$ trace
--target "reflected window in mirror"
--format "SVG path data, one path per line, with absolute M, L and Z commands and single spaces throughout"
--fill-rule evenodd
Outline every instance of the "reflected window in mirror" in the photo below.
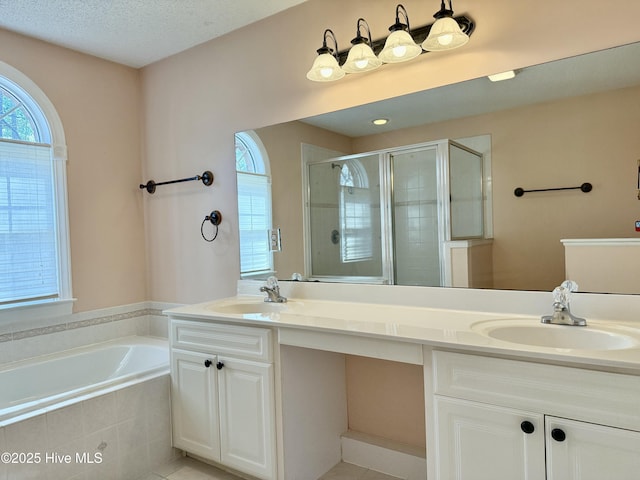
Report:
M 259 137 L 252 130 L 235 134 L 235 141 L 239 223 L 241 276 L 244 278 L 273 272 L 273 255 L 270 248 L 269 233 L 272 227 L 271 181 L 268 155 Z
M 341 238 L 341 259 L 343 263 L 367 260 L 371 259 L 373 255 L 372 234 L 372 216 L 368 177 L 365 169 L 358 160 L 347 160 L 342 166 L 340 172 L 340 224 L 342 233 Z

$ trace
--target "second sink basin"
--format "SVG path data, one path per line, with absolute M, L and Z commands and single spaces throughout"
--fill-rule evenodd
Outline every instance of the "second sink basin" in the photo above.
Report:
M 533 320 L 495 320 L 475 323 L 471 328 L 476 332 L 497 340 L 518 344 L 559 349 L 600 350 L 618 350 L 636 347 L 640 345 L 639 338 L 633 333 L 622 327 L 606 326 L 586 326 L 586 327 L 543 324 Z

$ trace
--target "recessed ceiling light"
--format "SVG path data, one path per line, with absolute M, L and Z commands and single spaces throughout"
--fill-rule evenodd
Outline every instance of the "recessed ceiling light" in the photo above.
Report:
M 511 70 L 491 75 L 488 76 L 489 80 L 493 81 L 491 82 L 496 82 L 511 79 L 515 77 L 516 75 L 515 71 Z
M 375 119 L 371 122 L 375 125 L 383 125 L 387 124 L 389 120 L 385 118 L 378 118 L 380 119 Z

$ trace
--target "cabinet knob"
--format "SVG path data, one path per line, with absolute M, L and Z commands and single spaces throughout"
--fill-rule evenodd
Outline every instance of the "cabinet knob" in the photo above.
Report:
M 204 362 L 204 366 L 207 368 L 209 368 L 212 364 L 213 363 L 212 360 L 208 359 L 207 358 Z
M 563 442 L 566 438 L 566 435 L 564 431 L 560 429 L 556 428 L 551 431 L 551 435 L 553 439 L 559 442 Z
M 535 431 L 535 427 L 533 423 L 529 421 L 523 421 L 520 426 L 522 431 L 526 434 L 531 434 Z
M 222 362 L 217 362 L 216 367 L 219 371 L 220 370 L 224 367 L 224 363 Z

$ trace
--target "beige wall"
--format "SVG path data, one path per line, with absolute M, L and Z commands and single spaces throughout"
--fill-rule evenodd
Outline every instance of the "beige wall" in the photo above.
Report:
M 57 109 L 65 129 L 69 151 L 69 194 L 74 292 L 78 311 L 145 300 L 197 302 L 234 294 L 239 273 L 235 169 L 233 132 L 274 124 L 490 74 L 640 40 L 640 33 L 635 24 L 640 11 L 638 0 L 621 0 L 615 4 L 616 28 L 602 28 L 611 6 L 600 1 L 558 1 L 457 0 L 456 11 L 469 13 L 477 22 L 477 29 L 470 43 L 459 51 L 425 55 L 406 65 L 386 66 L 371 74 L 349 77 L 335 84 L 319 85 L 306 80 L 305 74 L 314 58 L 325 28 L 332 27 L 341 46 L 348 46 L 358 17 L 367 17 L 374 38 L 383 37 L 392 21 L 394 3 L 362 0 L 310 0 L 283 13 L 147 67 L 140 73 L 133 70 L 0 30 L 0 60 L 23 72 L 39 85 Z M 213 187 L 190 183 L 161 188 L 152 196 L 137 190 L 141 179 L 167 180 L 201 173 L 208 168 L 216 177 Z M 218 238 L 213 244 L 202 241 L 199 229 L 203 218 L 214 208 L 224 215 Z M 404 1 L 414 25 L 426 23 L 438 7 L 437 2 Z M 521 219 L 536 212 L 523 211 L 514 218 Z M 502 146 L 494 136 L 494 152 Z M 601 157 L 614 158 L 608 149 Z
M 627 0 L 616 3 L 616 18 L 621 22 L 615 31 L 600 27 L 608 6 L 599 2 L 541 0 L 524 2 L 458 0 L 455 11 L 469 13 L 477 22 L 477 29 L 468 45 L 458 51 L 427 54 L 408 64 L 388 66 L 360 77 L 352 76 L 334 84 L 320 85 L 306 80 L 305 75 L 321 42 L 324 29 L 330 27 L 336 32 L 339 44 L 347 46 L 353 35 L 354 23 L 360 16 L 366 17 L 375 38 L 383 36 L 392 20 L 394 3 L 360 0 L 311 0 L 280 14 L 145 68 L 142 72 L 146 144 L 145 170 L 149 176 L 160 179 L 180 175 L 192 175 L 206 168 L 213 169 L 217 182 L 208 189 L 186 186 L 169 189 L 145 202 L 148 239 L 150 294 L 153 300 L 189 302 L 201 301 L 233 294 L 239 273 L 237 238 L 233 132 L 278 123 L 489 74 L 639 40 L 640 36 L 633 19 L 640 13 L 640 4 L 635 0 Z M 199 226 L 202 219 L 214 207 L 225 215 L 218 240 L 209 245 L 200 239 Z M 438 5 L 416 0 L 404 3 L 415 25 L 428 22 Z
M 348 426 L 352 430 L 388 439 L 407 445 L 424 448 L 426 444 L 423 366 L 406 364 L 355 356 L 346 356 Z
M 468 45 L 458 51 L 427 54 L 408 64 L 387 66 L 364 76 L 351 76 L 333 84 L 322 85 L 307 81 L 304 75 L 313 61 L 325 28 L 333 28 L 342 47 L 349 45 L 357 17 L 366 17 L 375 39 L 384 36 L 392 20 L 394 3 L 363 0 L 311 0 L 280 14 L 150 66 L 142 70 L 146 156 L 144 166 L 147 175 L 156 178 L 190 175 L 209 167 L 216 175 L 216 183 L 208 189 L 187 186 L 170 189 L 152 199 L 145 198 L 150 298 L 157 301 L 199 302 L 233 294 L 239 273 L 236 190 L 233 133 L 297 119 L 412 92 L 640 40 L 635 20 L 640 13 L 640 1 L 622 0 L 615 5 L 616 29 L 601 27 L 611 5 L 602 2 L 574 0 L 558 1 L 457 0 L 456 13 L 468 12 L 477 22 L 477 29 Z M 203 217 L 214 207 L 225 215 L 218 239 L 210 245 L 202 241 L 198 229 Z M 403 1 L 415 26 L 428 22 L 438 7 L 437 2 Z M 494 138 L 494 149 L 500 149 L 499 139 Z M 414 375 L 414 383 L 422 382 L 418 375 Z M 384 395 L 385 390 L 367 395 Z M 376 423 L 366 428 L 379 429 Z M 406 395 L 416 401 L 417 395 Z
M 142 90 L 138 71 L 8 32 L 0 29 L 1 60 L 29 76 L 49 97 L 63 120 L 69 151 L 69 196 L 74 295 L 78 298 L 76 311 L 136 302 L 146 299 L 186 302 L 199 301 L 233 294 L 238 273 L 238 265 L 233 132 L 268 125 L 510 69 L 638 40 L 640 36 L 633 23 L 640 10 L 636 0 L 627 0 L 616 3 L 618 30 L 599 28 L 607 6 L 599 2 L 564 1 L 509 2 L 502 0 L 458 1 L 456 11 L 469 13 L 478 24 L 471 42 L 458 52 L 425 55 L 407 65 L 386 66 L 374 73 L 323 86 L 308 81 L 303 77 L 313 60 L 325 27 L 333 28 L 341 45 L 347 46 L 353 34 L 353 22 L 360 16 L 366 17 L 376 38 L 384 35 L 390 21 L 390 4 L 360 0 L 310 0 L 283 13 L 142 69 Z M 163 180 L 200 173 L 206 169 L 214 171 L 217 179 L 212 187 L 190 184 L 165 187 L 152 196 L 137 190 L 137 184 L 149 178 Z M 217 241 L 210 245 L 200 238 L 199 227 L 203 217 L 215 208 L 223 211 L 224 218 Z M 405 4 L 415 25 L 424 24 L 438 7 L 416 0 Z M 570 42 L 557 42 L 558 38 L 575 38 Z M 146 225 L 147 242 L 145 247 L 143 221 Z M 142 119 L 138 107 L 142 96 Z M 141 175 L 140 154 L 144 155 Z
M 560 239 L 568 238 L 636 237 L 634 226 L 638 211 L 636 170 L 640 139 L 632 130 L 640 123 L 640 109 L 627 107 L 640 104 L 640 86 L 584 96 L 444 122 L 351 139 L 297 122 L 289 122 L 256 130 L 272 159 L 274 224 L 283 228 L 283 251 L 275 255 L 278 277 L 283 278 L 304 270 L 300 142 L 349 153 L 373 151 L 449 138 L 462 138 L 490 134 L 492 141 L 492 171 L 494 244 L 481 250 L 489 255 L 473 255 L 473 262 L 490 262 L 483 271 L 492 271 L 491 278 L 475 283 L 475 287 L 533 290 L 551 290 L 565 279 L 564 252 Z M 584 182 L 591 182 L 595 189 L 587 195 L 579 191 L 528 194 L 521 198 L 514 197 L 515 187 L 529 189 L 577 186 Z
M 0 60 L 20 71 L 36 83 L 52 102 L 62 121 L 68 148 L 68 192 L 73 293 L 77 300 L 73 310 L 82 311 L 143 301 L 147 299 L 142 195 L 137 187 L 141 180 L 140 95 L 140 78 L 139 71 L 22 36 L 0 29 Z
M 307 143 L 347 154 L 352 152 L 351 138 L 295 121 L 254 130 L 263 143 L 268 153 L 272 177 L 273 226 L 281 228 L 283 252 L 274 254 L 274 266 L 279 278 L 290 278 L 294 272 L 304 273 L 303 219 L 302 214 L 303 199 L 302 182 L 301 143 Z
M 355 151 L 367 151 L 446 138 L 461 138 L 490 133 L 492 141 L 493 228 L 493 288 L 503 289 L 550 290 L 565 280 L 563 238 L 635 237 L 634 225 L 638 212 L 637 187 L 637 160 L 640 149 L 640 137 L 634 131 L 640 123 L 640 109 L 628 107 L 640 105 L 640 87 L 634 87 L 434 124 L 354 140 Z M 522 198 L 514 197 L 515 187 L 530 189 L 577 186 L 584 182 L 591 182 L 594 190 L 587 194 L 578 191 L 525 194 Z

